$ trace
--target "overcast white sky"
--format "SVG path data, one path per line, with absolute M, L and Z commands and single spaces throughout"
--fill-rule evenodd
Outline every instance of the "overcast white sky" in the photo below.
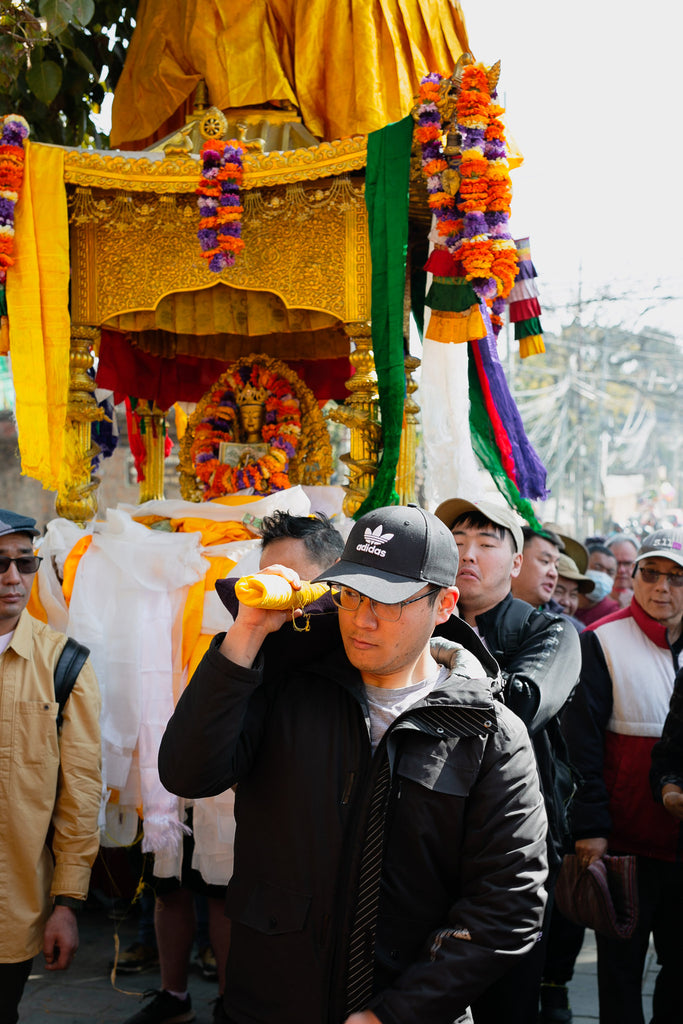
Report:
M 602 323 L 617 322 L 638 329 L 652 325 L 683 336 L 683 214 L 682 210 L 683 130 L 681 126 L 679 7 L 661 0 L 637 3 L 632 0 L 576 0 L 570 4 L 546 0 L 462 0 L 473 55 L 488 65 L 502 59 L 499 95 L 506 108 L 506 123 L 526 158 L 522 167 L 513 172 L 512 230 L 515 237 L 530 236 L 532 258 L 538 270 L 545 329 L 557 326 L 549 308 L 560 306 L 560 323 L 570 321 L 565 304 L 576 302 L 580 278 L 584 300 L 606 291 L 616 296 L 628 295 L 628 301 L 585 305 L 584 318 L 596 315 Z

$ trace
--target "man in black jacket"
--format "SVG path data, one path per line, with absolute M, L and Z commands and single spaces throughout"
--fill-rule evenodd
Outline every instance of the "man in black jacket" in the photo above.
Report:
M 503 698 L 524 722 L 531 736 L 548 817 L 549 899 L 544 922 L 544 934 L 541 940 L 473 1005 L 475 1024 L 504 1021 L 508 1024 L 525 1024 L 536 1019 L 553 888 L 568 838 L 566 803 L 573 789 L 557 717 L 577 684 L 580 668 L 580 647 L 576 630 L 561 616 L 534 609 L 527 603 L 511 596 L 511 583 L 520 573 L 526 546 L 522 520 L 511 508 L 491 501 L 473 502 L 455 497 L 440 504 L 435 513 L 452 530 L 459 552 L 459 568 L 456 581 L 460 595 L 458 605 L 461 617 L 477 631 L 500 665 L 504 681 Z M 436 627 L 439 634 L 449 637 L 455 624 L 453 618 Z
M 457 549 L 449 530 L 429 512 L 412 506 L 378 509 L 361 518 L 351 530 L 341 560 L 321 577 L 332 584 L 338 612 L 311 617 L 309 632 L 293 630 L 289 612 L 241 607 L 234 626 L 216 639 L 179 702 L 162 742 L 159 763 L 163 785 L 188 797 L 211 795 L 237 783 L 235 865 L 225 905 L 233 926 L 224 1005 L 228 1021 L 241 1024 L 454 1024 L 487 986 L 536 941 L 544 903 L 546 818 L 528 737 L 520 721 L 496 700 L 497 666 L 467 625 L 459 623 L 457 643 L 429 642 L 436 625 L 449 619 L 456 603 Z M 298 588 L 299 576 L 282 566 L 270 568 Z

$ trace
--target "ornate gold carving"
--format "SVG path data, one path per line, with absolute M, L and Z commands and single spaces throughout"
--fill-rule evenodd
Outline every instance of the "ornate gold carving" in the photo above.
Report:
M 64 175 L 66 184 L 122 190 L 129 192 L 178 193 L 194 193 L 199 179 L 199 158 L 159 158 L 123 156 L 115 152 L 84 150 L 65 151 Z M 349 173 L 365 168 L 367 153 L 367 141 L 365 136 L 355 136 L 350 138 L 321 143 L 315 147 L 265 153 L 253 151 L 247 153 L 244 162 L 244 176 L 242 186 L 244 190 L 323 178 Z
M 198 216 L 194 196 L 145 193 L 103 192 L 79 188 L 71 194 L 72 266 L 78 317 L 86 322 L 102 324 L 112 317 L 133 310 L 151 310 L 169 293 L 204 289 L 222 281 L 234 287 L 273 292 L 290 308 L 316 309 L 330 314 L 342 322 L 369 316 L 370 297 L 370 258 L 363 188 L 356 182 L 345 178 L 332 180 L 323 187 L 305 189 L 299 184 L 246 195 L 242 237 L 247 245 L 234 266 L 217 276 L 207 269 L 196 239 Z
M 247 152 L 264 153 L 266 144 L 265 139 L 258 137 L 254 137 L 248 140 L 246 136 L 249 126 L 245 120 L 239 120 L 236 125 L 238 134 L 238 140 L 244 144 Z M 227 119 L 226 121 L 226 131 L 227 129 Z
M 406 376 L 406 398 L 404 406 L 404 420 L 396 478 L 396 488 L 401 505 L 416 501 L 415 477 L 417 444 L 416 427 L 418 420 L 419 407 L 411 397 L 419 385 L 412 379 L 412 374 L 420 365 L 421 361 L 418 357 L 408 356 L 404 361 Z
M 97 489 L 100 479 L 91 473 L 91 460 L 101 449 L 91 441 L 91 423 L 107 417 L 94 398 L 94 382 L 87 372 L 93 365 L 92 347 L 99 334 L 98 329 L 85 325 L 72 325 L 70 353 L 70 375 L 66 422 L 65 458 L 61 474 L 56 504 L 56 510 L 59 516 L 83 524 L 92 519 L 97 511 Z
M 295 455 L 289 463 L 288 473 L 290 484 L 323 485 L 329 483 L 333 467 L 331 443 L 321 410 L 313 393 L 304 383 L 297 373 L 285 363 L 257 353 L 237 360 L 226 368 L 225 374 L 233 374 L 242 367 L 257 363 L 287 381 L 299 403 L 301 422 L 301 434 Z M 181 495 L 186 501 L 201 502 L 203 493 L 195 473 L 191 451 L 194 438 L 194 429 L 203 416 L 207 400 L 206 394 L 200 401 L 191 417 L 180 445 L 179 466 Z
M 381 427 L 378 421 L 377 384 L 372 348 L 371 329 L 369 322 L 345 324 L 345 330 L 356 346 L 349 358 L 356 371 L 345 385 L 350 394 L 343 406 L 331 411 L 327 415 L 332 421 L 342 423 L 351 429 L 350 452 L 342 455 L 341 460 L 347 465 L 349 474 L 343 505 L 343 512 L 351 518 L 368 495 L 377 472 Z
M 228 123 L 227 119 L 221 110 L 215 106 L 211 106 L 204 113 L 199 123 L 199 131 L 202 137 L 207 140 L 212 139 L 222 139 L 227 131 L 228 127 Z

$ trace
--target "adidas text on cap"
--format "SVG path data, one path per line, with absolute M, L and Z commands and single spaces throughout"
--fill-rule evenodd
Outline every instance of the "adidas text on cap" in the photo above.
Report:
M 380 507 L 363 516 L 353 527 L 348 537 L 340 560 L 313 581 L 343 584 L 374 600 L 384 603 L 397 603 L 415 595 L 428 583 L 443 587 L 455 586 L 458 564 L 458 552 L 454 539 L 446 526 L 431 513 L 415 505 Z

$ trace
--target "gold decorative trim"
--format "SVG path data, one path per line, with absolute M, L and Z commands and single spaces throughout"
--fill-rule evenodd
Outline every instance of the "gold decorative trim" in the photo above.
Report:
M 102 151 L 70 150 L 65 153 L 64 174 L 66 183 L 108 189 L 121 189 L 129 192 L 192 193 L 196 189 L 199 176 L 199 157 L 187 155 L 180 158 L 152 160 L 147 158 Z M 282 152 L 259 153 L 254 151 L 245 155 L 242 188 L 246 190 L 311 180 L 350 173 L 365 168 L 367 156 L 367 139 L 364 135 L 322 143 L 317 146 Z
M 370 257 L 363 180 L 343 175 L 314 184 L 295 183 L 269 189 L 253 190 L 245 196 L 242 236 L 246 245 L 236 264 L 217 277 L 207 269 L 196 240 L 197 214 L 194 196 L 184 194 L 107 190 L 82 185 L 69 189 L 69 204 L 74 304 L 81 322 L 102 324 L 114 316 L 134 310 L 154 310 L 163 297 L 177 291 L 197 291 L 222 281 L 235 288 L 273 292 L 290 309 L 321 310 L 341 322 L 365 319 L 370 315 Z

